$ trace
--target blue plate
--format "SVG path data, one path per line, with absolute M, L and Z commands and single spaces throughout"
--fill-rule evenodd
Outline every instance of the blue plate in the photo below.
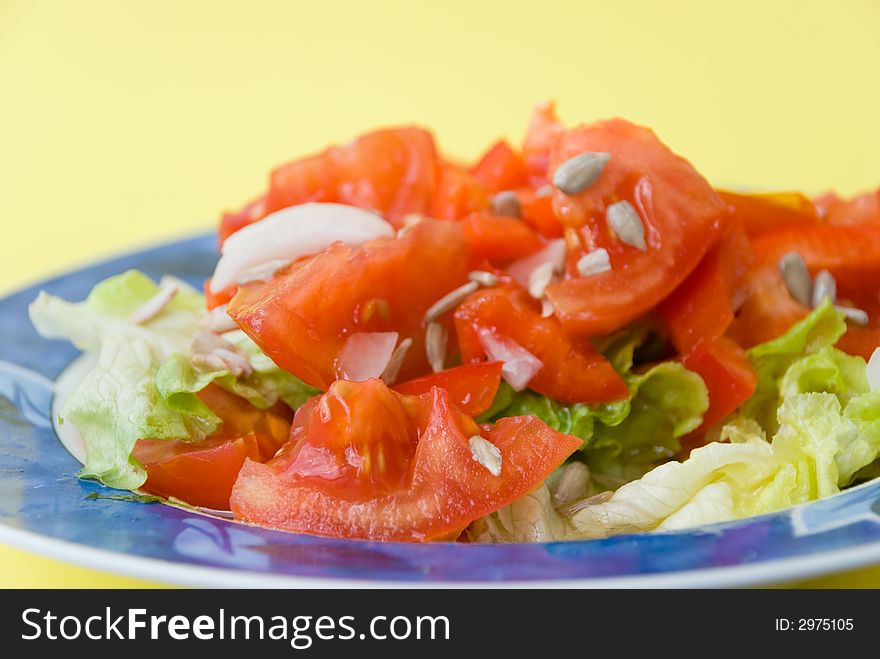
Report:
M 0 492 L 0 541 L 81 565 L 165 582 L 209 586 L 252 586 L 413 585 L 465 583 L 600 586 L 729 586 L 780 582 L 880 562 L 880 480 L 868 483 L 830 498 L 774 514 L 682 532 L 627 535 L 602 540 L 528 545 L 403 544 L 340 540 L 285 533 L 231 522 L 160 504 L 143 504 L 87 497 L 106 488 L 74 478 L 79 465 L 61 445 L 53 429 L 50 413 L 54 379 L 77 355 L 66 343 L 44 341 L 32 329 L 25 310 L 41 288 L 70 300 L 83 299 L 97 281 L 134 267 L 156 278 L 170 273 L 199 286 L 216 262 L 216 237 L 205 235 L 104 262 L 46 282 L 0 301 Z

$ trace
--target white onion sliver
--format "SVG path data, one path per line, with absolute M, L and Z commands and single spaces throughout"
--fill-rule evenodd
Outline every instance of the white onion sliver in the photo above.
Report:
M 514 390 L 519 391 L 523 390 L 542 367 L 543 363 L 538 358 L 511 339 L 499 337 L 489 329 L 481 328 L 478 332 L 478 337 L 490 360 L 503 362 L 502 376 Z
M 507 270 L 515 281 L 528 288 L 531 275 L 534 270 L 546 263 L 552 263 L 554 272 L 559 272 L 563 269 L 566 253 L 566 244 L 564 239 L 557 239 L 548 243 L 544 248 L 537 252 L 512 263 Z
M 212 291 L 219 292 L 235 284 L 240 274 L 251 268 L 271 261 L 296 259 L 321 252 L 334 242 L 340 241 L 350 245 L 356 245 L 378 237 L 390 237 L 395 234 L 392 225 L 376 214 L 349 205 L 330 203 L 307 203 L 282 209 L 244 228 L 230 236 L 225 242 L 211 282 Z
M 873 353 L 867 365 L 866 374 L 869 385 L 872 391 L 880 391 L 880 346 Z
M 356 333 L 349 336 L 338 358 L 337 365 L 337 374 L 339 378 L 357 382 L 380 377 L 388 365 L 398 340 L 398 332 L 375 332 L 371 333 Z

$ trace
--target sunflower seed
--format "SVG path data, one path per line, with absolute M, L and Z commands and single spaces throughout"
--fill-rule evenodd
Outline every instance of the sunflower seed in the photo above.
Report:
M 833 275 L 827 270 L 821 270 L 816 276 L 813 282 L 812 299 L 812 306 L 817 307 L 822 304 L 825 298 L 829 298 L 832 303 L 836 300 L 836 281 Z
M 553 176 L 553 184 L 564 193 L 568 195 L 575 195 L 583 191 L 595 183 L 600 176 L 611 156 L 606 152 L 584 152 L 571 158 L 558 167 Z
M 284 259 L 276 259 L 248 268 L 239 275 L 237 281 L 238 286 L 242 286 L 253 283 L 264 283 L 272 280 L 272 279 L 277 272 L 291 265 L 291 261 Z
M 237 325 L 228 314 L 228 305 L 222 305 L 211 310 L 201 319 L 200 325 L 210 331 L 218 334 L 238 329 Z
M 403 226 L 397 230 L 396 237 L 400 238 L 404 236 L 413 228 L 423 220 L 424 216 L 417 214 L 409 214 L 403 217 Z
M 536 190 L 535 195 L 537 198 L 541 198 L 550 196 L 553 192 L 553 188 L 550 184 L 545 184 L 540 187 Z
M 590 475 L 589 469 L 583 462 L 573 462 L 564 467 L 563 473 L 557 485 L 553 496 L 554 502 L 557 507 L 568 504 L 579 499 L 583 498 L 588 486 Z
M 199 353 L 206 354 L 218 349 L 223 349 L 231 351 L 235 351 L 235 346 L 231 343 L 220 336 L 210 331 L 200 330 L 195 333 L 192 343 L 192 349 L 194 353 Z
M 514 191 L 506 190 L 498 193 L 493 196 L 490 201 L 492 213 L 499 216 L 505 216 L 517 218 L 521 217 L 521 204 L 518 196 Z
M 547 287 L 551 282 L 553 278 L 555 268 L 553 262 L 545 262 L 534 269 L 529 278 L 528 288 L 530 295 L 537 299 L 543 298 Z
M 796 252 L 788 252 L 780 259 L 779 266 L 781 275 L 791 297 L 803 305 L 810 306 L 812 301 L 812 280 L 806 265 L 800 254 Z
M 613 232 L 621 241 L 642 251 L 647 251 L 647 246 L 645 240 L 645 229 L 641 218 L 635 208 L 627 200 L 622 200 L 609 205 L 606 211 L 606 219 Z
M 477 270 L 469 273 L 468 278 L 470 281 L 478 283 L 482 286 L 489 287 L 495 286 L 499 283 L 499 279 L 495 274 L 490 272 Z
M 448 339 L 447 331 L 441 324 L 432 322 L 428 324 L 426 328 L 425 343 L 427 357 L 433 372 L 440 372 L 444 370 Z
M 835 308 L 846 317 L 846 319 L 859 326 L 866 326 L 869 321 L 869 316 L 867 312 L 861 309 L 840 305 L 835 305 Z
M 474 281 L 470 281 L 452 291 L 429 307 L 425 314 L 425 321 L 429 323 L 434 321 L 445 313 L 455 308 L 469 296 L 479 288 L 480 284 Z
M 597 248 L 581 257 L 577 262 L 577 270 L 581 276 L 590 276 L 602 273 L 611 270 L 609 255 L 606 249 L 602 248 Z
M 250 362 L 243 356 L 233 351 L 221 348 L 212 351 L 210 354 L 221 359 L 232 374 L 237 378 L 248 377 L 254 373 L 254 369 Z
M 550 300 L 545 297 L 542 299 L 542 303 L 541 318 L 548 318 L 553 315 L 555 310 Z
M 387 365 L 380 378 L 388 385 L 391 386 L 396 382 L 399 372 L 407 353 L 414 341 L 410 338 L 404 338 L 395 349 L 391 356 Z
M 494 476 L 500 476 L 502 467 L 502 456 L 498 447 L 487 440 L 478 435 L 469 438 L 468 443 L 472 455 L 472 459 L 480 464 L 484 467 Z
M 170 286 L 165 288 L 161 288 L 154 296 L 145 302 L 134 311 L 129 318 L 130 322 L 137 325 L 146 323 L 158 316 L 171 302 L 177 294 L 180 289 L 176 286 Z

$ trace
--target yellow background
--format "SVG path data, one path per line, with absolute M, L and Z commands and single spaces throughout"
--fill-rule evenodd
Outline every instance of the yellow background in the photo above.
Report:
M 7 290 L 114 252 L 210 228 L 223 208 L 236 207 L 262 190 L 270 166 L 382 124 L 418 122 L 433 128 L 447 153 L 471 158 L 498 135 L 519 139 L 535 101 L 557 98 L 562 117 L 572 123 L 619 114 L 649 125 L 716 183 L 766 188 L 836 189 L 848 193 L 880 184 L 880 84 L 880 1 L 864 0 L 829 2 L 753 0 L 718 2 L 453 0 L 378 2 L 256 2 L 0 0 L 0 289 Z M 0 585 L 136 585 L 132 581 L 98 575 L 0 547 Z M 880 568 L 818 583 L 880 586 Z

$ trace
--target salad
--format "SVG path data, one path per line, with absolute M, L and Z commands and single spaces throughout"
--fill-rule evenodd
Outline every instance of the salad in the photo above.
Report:
M 519 542 L 595 538 L 620 533 L 678 529 L 769 512 L 827 496 L 880 474 L 880 190 L 847 200 L 831 194 L 812 199 L 799 193 L 746 194 L 717 189 L 649 130 L 620 119 L 566 128 L 548 103 L 537 108 L 520 147 L 499 140 L 473 165 L 441 156 L 430 132 L 414 127 L 381 130 L 272 170 L 266 193 L 219 222 L 220 257 L 202 291 L 169 276 L 158 282 L 132 270 L 100 283 L 82 303 L 41 294 L 29 311 L 42 336 L 71 341 L 95 360 L 63 405 L 58 422 L 76 428 L 87 450 L 81 478 L 261 525 L 302 533 L 391 541 Z

